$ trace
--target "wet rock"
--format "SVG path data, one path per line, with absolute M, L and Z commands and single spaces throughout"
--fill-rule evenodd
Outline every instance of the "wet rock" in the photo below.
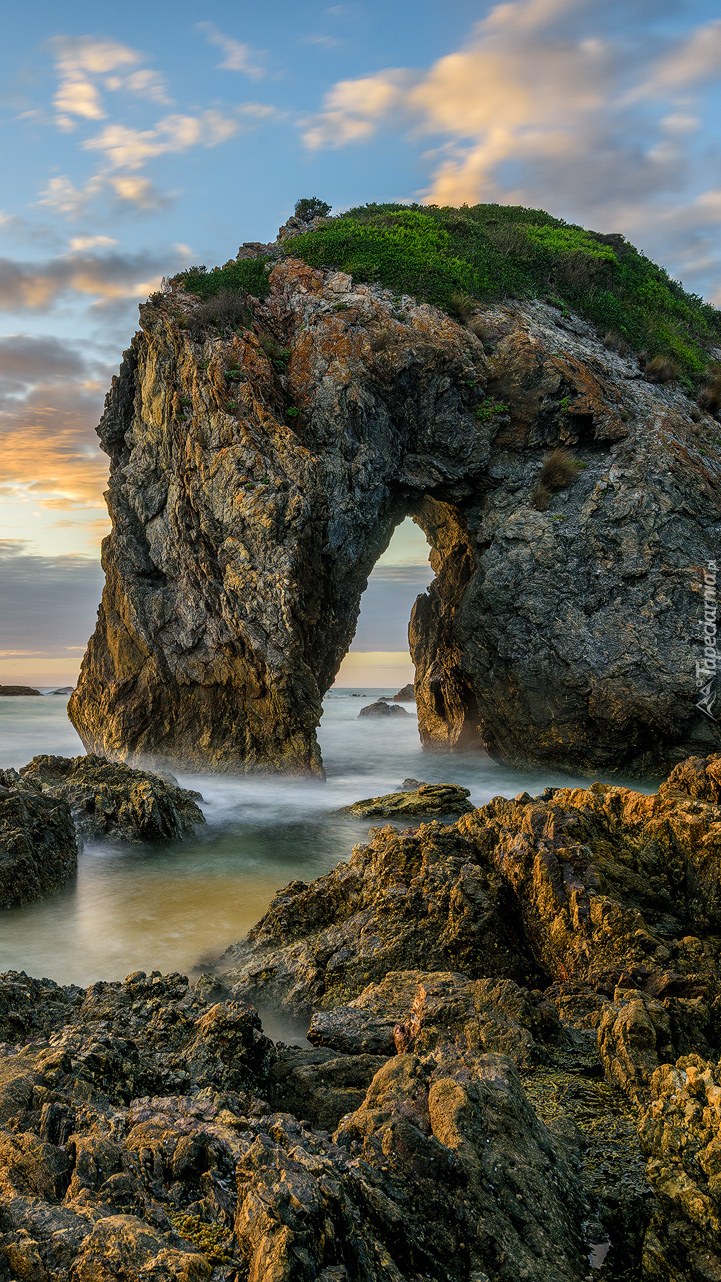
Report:
M 383 698 L 371 704 L 367 705 L 360 710 L 358 714 L 359 718 L 372 717 L 383 717 L 403 715 L 408 715 L 407 710 L 399 706 L 395 706 Z
M 432 785 L 421 783 L 414 788 L 356 802 L 341 809 L 338 813 L 370 818 L 380 817 L 387 818 L 409 816 L 433 816 L 461 814 L 471 811 L 472 807 L 467 799 L 470 795 L 469 789 L 456 785 Z
M 394 701 L 411 701 L 415 702 L 415 698 L 414 683 L 409 683 L 400 689 L 393 697 Z
M 91 839 L 112 836 L 124 839 L 149 841 L 180 838 L 190 835 L 198 824 L 206 823 L 198 803 L 201 794 L 181 787 L 172 776 L 152 774 L 90 754 L 74 758 L 43 755 L 35 758 L 19 772 L 24 780 L 37 786 L 45 796 L 61 799 L 70 805 L 73 817 L 82 836 Z
M 31 783 L 22 779 L 14 770 L 0 770 L 0 909 L 33 901 L 56 893 L 76 876 L 78 853 L 76 836 L 69 805 L 65 800 L 44 795 Z
M 274 1110 L 288 1112 L 317 1129 L 332 1133 L 345 1115 L 355 1111 L 363 1102 L 373 1077 L 385 1061 L 383 1055 L 355 1053 L 339 1055 L 332 1050 L 320 1049 L 278 1048 L 276 1059 L 270 1071 L 266 1092 L 269 1103 Z
M 350 861 L 309 885 L 295 881 L 277 895 L 265 916 L 244 941 L 228 950 L 219 964 L 236 994 L 302 1014 L 342 1005 L 357 997 L 368 984 L 381 982 L 388 972 L 420 967 L 480 976 L 510 977 L 522 984 L 539 977 L 531 950 L 498 900 L 505 892 L 494 870 L 478 862 L 475 847 L 458 831 L 463 819 L 450 826 L 433 821 L 403 834 L 391 826 L 371 831 L 370 844 L 356 847 Z
M 543 762 L 587 773 L 659 773 L 690 754 L 703 755 L 721 747 L 718 727 L 698 707 L 693 657 L 703 657 L 677 628 L 677 619 L 698 620 L 703 567 L 715 559 L 719 447 L 710 436 L 699 450 L 692 405 L 682 387 L 653 384 L 608 349 L 586 323 L 559 330 L 557 310 L 541 301 L 511 301 L 485 309 L 482 322 L 494 336 L 488 351 L 471 331 L 429 305 L 404 297 L 402 319 L 389 292 L 284 255 L 270 273 L 267 300 L 248 300 L 248 326 L 228 337 L 200 331 L 191 322 L 199 300 L 178 290 L 141 308 L 141 325 L 110 391 L 98 434 L 110 460 L 109 490 L 113 529 L 104 552 L 106 583 L 97 625 L 68 711 L 87 749 L 134 762 L 167 760 L 185 768 L 323 773 L 316 734 L 322 703 L 354 635 L 362 591 L 395 526 L 410 512 L 430 539 L 436 579 L 415 605 L 410 631 L 420 732 L 424 743 L 440 752 L 485 747 L 498 759 L 519 765 Z M 531 502 L 546 454 L 559 445 L 573 450 L 584 468 L 541 512 Z M 664 591 L 671 575 L 679 587 L 672 611 Z
M 39 690 L 32 687 L 20 685 L 0 685 L 0 697 L 5 696 L 35 696 L 40 694 Z
M 410 1050 L 421 1055 L 451 1043 L 465 1054 L 503 1053 L 523 1069 L 546 1059 L 543 1043 L 561 1046 L 565 1042 L 556 1008 L 539 993 L 535 995 L 508 980 L 468 980 L 465 976 L 440 972 L 403 971 L 389 973 L 380 984 L 371 984 L 353 1002 L 329 1011 L 314 1012 L 307 1037 L 315 1045 L 357 1055 L 367 1051 L 390 1055 Z

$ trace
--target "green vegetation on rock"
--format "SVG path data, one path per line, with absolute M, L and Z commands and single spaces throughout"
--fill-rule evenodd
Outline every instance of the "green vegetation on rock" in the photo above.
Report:
M 286 252 L 315 266 L 336 266 L 363 281 L 373 281 L 399 292 L 415 295 L 464 318 L 470 303 L 487 304 L 507 298 L 539 297 L 576 311 L 604 332 L 609 331 L 636 350 L 673 357 L 686 376 L 703 372 L 710 361 L 709 349 L 721 343 L 721 313 L 698 296 L 691 294 L 619 235 L 604 235 L 572 226 L 540 210 L 491 204 L 460 208 L 369 204 L 328 220 L 326 225 L 288 240 L 284 246 Z
M 257 297 L 264 297 L 268 291 L 268 283 L 265 261 L 261 259 L 244 259 L 239 261 L 230 261 L 221 268 L 217 267 L 208 272 L 205 266 L 193 266 L 173 277 L 173 283 L 178 283 L 187 291 L 195 294 L 204 299 L 210 299 L 222 291 L 233 290 L 243 290 Z

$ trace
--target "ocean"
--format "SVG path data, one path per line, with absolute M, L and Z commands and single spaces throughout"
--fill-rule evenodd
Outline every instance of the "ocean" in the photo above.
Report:
M 98 979 L 119 979 L 135 970 L 194 973 L 242 937 L 263 914 L 276 891 L 292 880 L 308 881 L 348 858 L 355 843 L 366 840 L 370 823 L 332 814 L 335 809 L 360 799 L 393 791 L 407 776 L 427 782 L 453 782 L 469 787 L 473 804 L 481 804 L 500 794 L 511 797 L 524 790 L 535 794 L 547 786 L 588 785 L 588 781 L 546 771 L 523 773 L 498 765 L 482 752 L 466 756 L 428 754 L 421 751 L 414 704 L 403 704 L 410 716 L 358 720 L 359 709 L 379 696 L 395 692 L 366 687 L 363 691 L 333 690 L 326 696 L 319 738 L 328 777 L 326 782 L 279 778 L 177 775 L 180 783 L 201 790 L 207 825 L 182 842 L 130 846 L 107 841 L 86 843 L 80 855 L 77 881 L 49 900 L 0 912 L 0 971 L 23 970 L 31 976 L 84 985 Z M 40 752 L 76 756 L 84 750 L 66 715 L 66 696 L 0 697 L 0 767 L 20 767 Z

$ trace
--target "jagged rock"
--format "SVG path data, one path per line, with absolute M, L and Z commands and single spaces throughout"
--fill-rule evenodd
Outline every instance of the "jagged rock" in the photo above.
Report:
M 67 1021 L 46 1037 L 0 1051 L 0 1280 L 108 1282 L 112 1279 L 190 1282 L 280 1278 L 415 1282 L 419 1269 L 434 1282 L 465 1282 L 482 1276 L 582 1282 L 587 1262 L 584 1226 L 590 1208 L 572 1148 L 534 1115 L 512 1062 L 449 1038 L 430 1055 L 340 1055 L 332 1051 L 275 1049 L 263 1038 L 256 1013 L 231 1001 L 211 1004 L 182 977 L 136 974 L 121 983 L 97 983 L 66 1007 Z M 7 999 L 25 1000 L 10 976 Z M 324 1128 L 340 1124 L 333 1140 Z
M 77 841 L 69 805 L 62 799 L 42 795 L 36 787 L 21 778 L 14 769 L 0 770 L 0 909 L 29 902 L 57 892 L 76 875 L 78 854 Z
M 657 1197 L 654 1215 L 644 1243 L 643 1276 L 653 1280 L 679 1278 L 687 1282 L 706 1282 L 721 1275 L 721 1108 L 721 1079 L 718 1065 L 693 1054 L 658 1067 L 651 1078 L 651 1103 L 642 1118 L 639 1133 L 649 1157 L 647 1175 Z
M 92 839 L 108 836 L 147 841 L 181 838 L 191 834 L 197 825 L 206 821 L 197 802 L 201 794 L 181 787 L 172 776 L 162 776 L 135 769 L 91 754 L 74 758 L 45 755 L 36 757 L 19 772 L 23 780 L 36 786 L 44 796 L 62 799 L 70 805 L 74 821 L 83 836 Z
M 0 697 L 5 696 L 35 696 L 41 694 L 38 689 L 26 686 L 18 685 L 0 685 Z
M 563 1039 L 557 1010 L 552 1004 L 507 980 L 468 980 L 465 976 L 439 972 L 389 972 L 381 983 L 369 985 L 352 1003 L 329 1011 L 317 1011 L 312 1018 L 307 1038 L 316 1045 L 355 1055 L 370 1051 L 388 1055 L 409 1050 L 422 1055 L 450 1042 L 470 1053 L 496 1052 L 509 1056 L 522 1069 L 544 1060 L 543 1042 L 562 1044 Z
M 386 717 L 394 715 L 408 715 L 407 710 L 399 706 L 395 706 L 383 698 L 371 704 L 367 705 L 360 710 L 358 714 L 359 718 L 370 717 Z
M 402 687 L 393 697 L 394 701 L 415 701 L 414 683 L 410 683 Z
M 266 915 L 243 942 L 227 950 L 219 964 L 235 994 L 304 1015 L 316 1008 L 327 1009 L 350 1002 L 369 984 L 381 982 L 388 972 L 418 968 L 462 972 L 471 977 L 492 976 L 509 977 L 522 984 L 540 978 L 532 953 L 500 901 L 505 891 L 495 872 L 476 863 L 474 847 L 457 831 L 462 820 L 451 826 L 435 822 L 424 824 L 416 831 L 401 833 L 391 826 L 371 831 L 370 844 L 356 847 L 350 861 L 309 885 L 294 881 L 275 897 Z
M 584 772 L 657 773 L 690 754 L 705 755 L 721 746 L 718 727 L 699 706 L 694 659 L 702 660 L 701 634 L 703 570 L 715 558 L 719 448 L 709 435 L 699 450 L 692 404 L 679 386 L 653 384 L 601 342 L 585 322 L 559 328 L 557 310 L 541 301 L 507 302 L 483 311 L 487 342 L 434 308 L 404 297 L 400 315 L 390 292 L 287 257 L 272 268 L 267 300 L 248 300 L 248 327 L 229 337 L 197 334 L 191 322 L 197 299 L 178 290 L 142 308 L 141 325 L 109 394 L 99 433 L 110 460 L 109 505 L 114 530 L 104 545 L 105 587 L 99 618 L 68 711 L 87 749 L 133 761 L 152 758 L 200 769 L 323 772 L 316 736 L 323 694 L 331 685 L 354 634 L 361 593 L 396 524 L 412 514 L 428 536 L 436 579 L 414 608 L 410 633 L 421 740 L 439 751 L 486 745 L 494 757 L 515 764 L 546 762 Z M 572 447 L 584 467 L 542 512 L 530 503 L 545 453 L 557 445 Z
M 340 809 L 337 813 L 372 818 L 380 817 L 385 818 L 408 816 L 431 816 L 461 814 L 471 811 L 472 807 L 467 799 L 470 795 L 470 789 L 455 785 L 431 785 L 419 783 L 416 788 L 409 790 L 401 790 L 378 797 L 362 800 Z

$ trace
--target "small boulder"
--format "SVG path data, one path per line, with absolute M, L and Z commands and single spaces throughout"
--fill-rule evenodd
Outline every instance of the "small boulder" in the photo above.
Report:
M 0 909 L 31 902 L 56 892 L 76 874 L 78 854 L 76 836 L 69 805 L 65 800 L 43 794 L 40 789 L 11 770 L 0 771 Z
M 360 710 L 359 714 L 359 718 L 368 717 L 407 716 L 409 715 L 406 709 L 398 705 L 390 704 L 386 699 L 380 699 L 372 704 L 367 705 Z
M 408 701 L 415 702 L 415 692 L 413 683 L 409 683 L 400 689 L 393 697 L 393 701 Z
M 180 787 L 173 776 L 152 774 L 92 754 L 73 758 L 45 755 L 35 757 L 20 773 L 24 781 L 35 784 L 46 797 L 63 798 L 68 804 L 81 835 L 91 840 L 107 836 L 146 841 L 182 838 L 192 833 L 195 826 L 206 822 L 197 802 L 201 794 Z
M 471 790 L 457 785 L 434 785 L 419 783 L 415 788 L 398 791 L 378 797 L 361 800 L 336 812 L 363 818 L 391 818 L 395 816 L 416 816 L 463 815 L 474 809 L 468 799 Z M 407 779 L 404 783 L 417 783 Z

